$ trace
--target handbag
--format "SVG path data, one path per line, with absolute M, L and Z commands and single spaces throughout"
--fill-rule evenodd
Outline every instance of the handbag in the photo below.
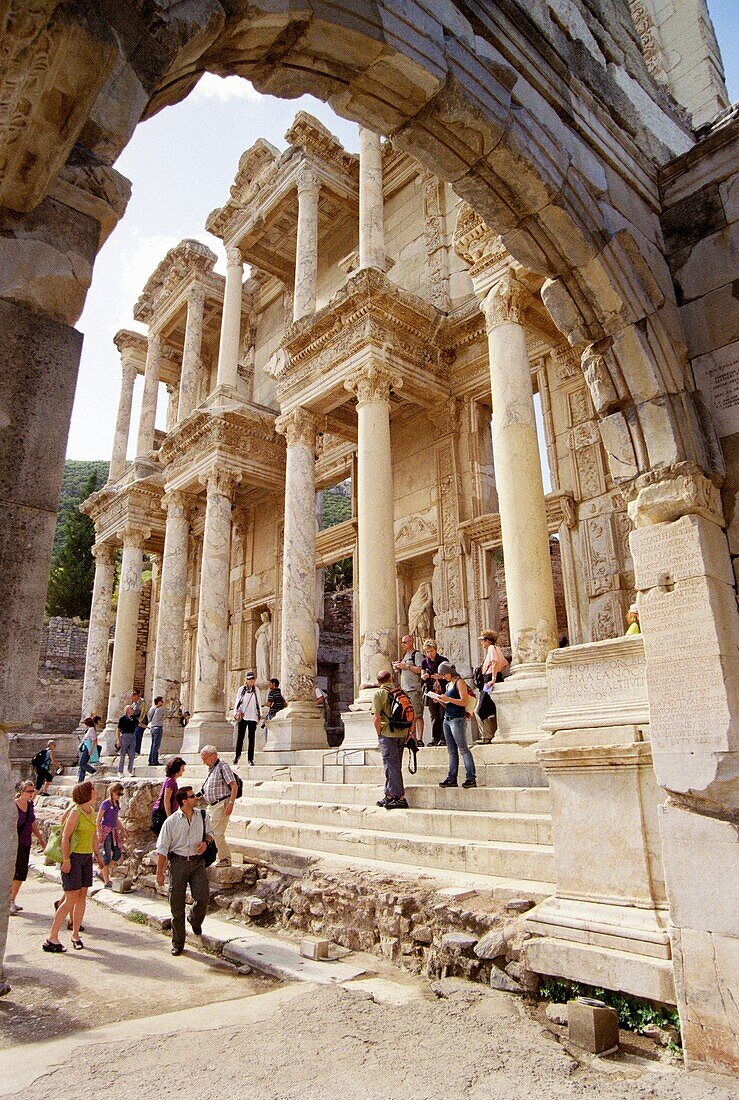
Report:
M 218 857 L 217 845 L 213 839 L 206 841 L 205 816 L 205 811 L 201 809 L 203 829 L 203 839 L 206 843 L 206 848 L 202 855 L 205 866 L 208 867 L 215 863 Z
M 418 745 L 416 737 L 411 733 L 406 739 L 404 747 L 408 749 L 409 754 L 408 769 L 411 774 L 415 774 L 417 770 L 417 759 Z
M 61 864 L 64 858 L 61 847 L 61 840 L 65 824 L 70 811 L 67 810 L 58 824 L 51 827 L 46 845 L 43 851 L 43 855 L 48 861 Z
M 158 836 L 160 831 L 167 816 L 163 800 L 158 807 L 152 808 L 150 825 L 151 831 Z
M 495 715 L 496 713 L 496 707 L 491 695 L 490 691 L 486 690 L 481 693 L 475 712 L 480 720 L 483 721 Z

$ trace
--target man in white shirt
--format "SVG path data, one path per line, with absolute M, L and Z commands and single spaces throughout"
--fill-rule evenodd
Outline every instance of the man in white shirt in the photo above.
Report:
M 261 714 L 261 704 L 256 684 L 255 673 L 250 669 L 245 675 L 245 682 L 239 690 L 234 705 L 234 720 L 237 724 L 237 733 L 234 760 L 234 766 L 239 762 L 244 740 L 245 732 L 248 732 L 247 751 L 248 766 L 254 766 L 255 738 L 256 730 Z
M 211 825 L 207 812 L 195 809 L 196 796 L 191 786 L 179 787 L 176 797 L 180 808 L 163 822 L 156 844 L 157 859 L 156 880 L 159 886 L 164 886 L 164 873 L 168 859 L 170 871 L 169 898 L 172 920 L 172 955 L 178 956 L 183 953 L 185 942 L 185 919 L 186 893 L 188 885 L 194 902 L 188 920 L 195 934 L 200 936 L 209 901 L 209 884 L 203 856 L 207 846 L 206 841 L 214 839 Z

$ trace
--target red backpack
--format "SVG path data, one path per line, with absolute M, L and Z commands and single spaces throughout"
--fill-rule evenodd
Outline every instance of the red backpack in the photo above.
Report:
M 390 731 L 405 730 L 413 730 L 415 719 L 415 712 L 408 696 L 402 688 L 394 690 L 387 689 L 391 702 L 391 710 L 389 716 Z

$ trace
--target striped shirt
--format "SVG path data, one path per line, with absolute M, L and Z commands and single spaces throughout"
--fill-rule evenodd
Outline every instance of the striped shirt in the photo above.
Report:
M 234 780 L 233 770 L 224 762 L 219 759 L 211 766 L 203 788 L 203 796 L 208 805 L 213 805 L 231 796 L 230 785 Z

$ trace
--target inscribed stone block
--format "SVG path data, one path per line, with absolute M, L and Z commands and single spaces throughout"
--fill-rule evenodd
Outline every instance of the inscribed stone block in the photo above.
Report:
M 739 432 L 739 340 L 705 355 L 698 356 L 692 362 L 696 382 L 711 410 L 716 431 L 719 437 L 723 438 Z
M 638 590 L 645 590 L 664 583 L 665 574 L 670 577 L 669 583 L 695 577 L 712 577 L 727 584 L 733 583 L 725 535 L 717 525 L 697 515 L 686 515 L 671 523 L 660 523 L 638 528 L 630 533 L 629 540 L 634 563 L 635 585 Z

